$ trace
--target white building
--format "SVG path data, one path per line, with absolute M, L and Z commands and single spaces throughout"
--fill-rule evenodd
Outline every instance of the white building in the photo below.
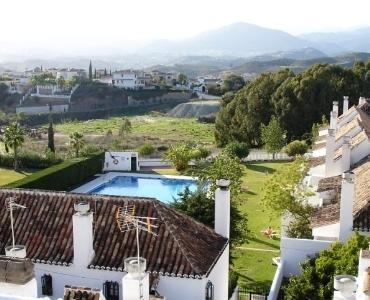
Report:
M 139 231 L 140 254 L 146 261 L 146 273 L 143 273 L 141 282 L 144 300 L 149 299 L 149 292 L 162 296 L 167 300 L 202 300 L 207 299 L 224 300 L 228 299 L 228 287 L 230 211 L 230 193 L 227 180 L 220 180 L 215 199 L 215 230 L 208 227 L 154 199 L 144 198 L 108 196 L 34 190 L 4 189 L 0 190 L 0 206 L 5 207 L 7 199 L 14 197 L 18 203 L 27 208 L 14 211 L 14 223 L 15 237 L 17 244 L 25 245 L 23 257 L 30 259 L 33 264 L 36 283 L 32 285 L 33 289 L 33 296 L 55 299 L 63 297 L 67 285 L 103 290 L 106 300 L 136 300 L 132 287 L 138 284 L 123 265 L 126 259 L 137 255 L 135 231 L 121 232 L 116 224 L 116 216 L 118 208 L 134 204 L 136 216 L 157 218 L 156 237 L 145 231 Z M 0 211 L 0 251 L 5 254 L 5 246 L 12 244 L 8 210 L 4 209 Z M 12 289 L 14 296 L 23 296 L 16 293 L 22 289 Z M 0 276 L 0 288 L 6 279 Z M 206 293 L 211 297 L 206 298 Z
M 147 77 L 145 76 L 145 72 L 141 71 L 133 70 L 122 70 L 124 71 L 120 71 L 114 72 L 112 74 L 112 84 L 120 88 L 129 89 L 138 89 L 143 88 L 148 85 Z
M 62 78 L 67 81 L 70 81 L 74 79 L 74 77 L 82 78 L 86 78 L 86 71 L 82 69 L 67 68 L 65 69 L 59 69 L 56 71 L 56 75 L 55 75 L 57 80 L 60 78 Z

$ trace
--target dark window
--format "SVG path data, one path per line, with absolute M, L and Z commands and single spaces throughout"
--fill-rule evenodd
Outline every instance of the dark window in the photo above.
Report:
M 212 282 L 208 281 L 206 287 L 206 295 L 205 299 L 208 300 L 213 300 L 214 298 L 214 284 L 213 286 Z
M 53 294 L 52 280 L 52 276 L 49 274 L 45 274 L 41 277 L 42 289 L 42 294 L 46 296 L 52 296 Z
M 103 293 L 106 299 L 107 300 L 119 300 L 119 286 L 118 282 L 108 281 L 106 281 L 103 285 Z

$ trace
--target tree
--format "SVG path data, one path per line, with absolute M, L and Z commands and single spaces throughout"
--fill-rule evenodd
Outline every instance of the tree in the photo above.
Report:
M 89 69 L 88 76 L 89 80 L 92 80 L 93 78 L 92 68 L 92 64 L 91 59 L 89 65 Z
M 49 122 L 48 133 L 48 149 L 53 153 L 55 153 L 55 150 L 54 135 L 53 122 L 51 121 Z
M 307 260 L 300 266 L 302 271 L 300 275 L 292 276 L 284 288 L 284 299 L 290 300 L 301 299 L 309 299 L 322 300 L 333 299 L 334 288 L 333 285 L 334 276 L 340 274 L 357 275 L 358 269 L 358 265 L 359 253 L 361 249 L 367 249 L 369 244 L 370 238 L 355 233 L 345 244 L 338 242 L 332 244 L 329 249 L 321 251 L 318 256 Z
M 188 81 L 188 79 L 186 75 L 181 73 L 178 75 L 177 81 L 182 85 L 185 85 Z
M 213 197 L 215 191 L 217 187 L 216 180 L 221 178 L 225 179 L 229 179 L 231 182 L 230 189 L 233 197 L 237 198 L 241 191 L 242 178 L 243 174 L 242 166 L 241 166 L 239 158 L 231 156 L 227 153 L 223 152 L 216 156 L 210 161 L 205 160 L 199 162 L 192 172 L 194 176 L 198 177 L 200 182 L 204 184 L 209 186 L 209 194 Z
M 123 139 L 126 135 L 132 131 L 132 125 L 130 121 L 127 117 L 123 117 L 121 123 L 119 130 L 119 136 Z
M 59 87 L 59 88 L 63 89 L 65 87 L 66 83 L 65 79 L 61 76 L 57 79 L 57 83 Z
M 214 229 L 215 203 L 214 198 L 205 190 L 203 186 L 199 186 L 197 191 L 191 192 L 188 188 L 182 193 L 178 199 L 175 199 L 171 206 L 176 209 L 181 211 L 197 220 L 198 221 Z M 246 241 L 248 236 L 247 221 L 247 216 L 240 211 L 236 201 L 231 201 L 230 212 L 230 238 L 232 247 L 241 244 Z
M 3 140 L 6 152 L 9 152 L 9 148 L 13 150 L 14 160 L 14 170 L 18 170 L 18 152 L 19 148 L 21 148 L 25 140 L 25 134 L 24 130 L 20 125 L 18 122 L 12 122 L 5 130 Z
M 229 75 L 223 80 L 222 85 L 223 92 L 236 91 L 240 90 L 245 84 L 244 78 L 243 77 L 239 75 L 232 74 L 230 75 Z
M 70 145 L 74 152 L 76 157 L 78 157 L 80 152 L 83 148 L 85 145 L 85 141 L 83 136 L 84 135 L 78 132 L 73 132 L 75 133 L 70 134 L 69 139 L 70 137 Z
M 286 136 L 286 131 L 280 126 L 279 122 L 276 117 L 272 117 L 270 121 L 267 125 L 262 124 L 261 129 L 261 138 L 262 142 L 264 145 L 264 147 L 268 152 L 273 154 L 273 158 L 275 157 L 275 153 L 281 150 L 285 144 Z
M 295 140 L 291 142 L 284 148 L 285 153 L 290 157 L 293 157 L 298 155 L 302 155 L 306 153 L 308 149 L 308 146 L 306 142 L 304 141 Z
M 308 220 L 314 208 L 307 202 L 307 198 L 312 194 L 302 182 L 308 170 L 308 165 L 306 160 L 302 157 L 297 157 L 294 162 L 285 165 L 285 166 L 278 170 L 267 180 L 263 189 L 261 204 L 271 212 L 280 216 L 284 213 L 288 213 L 291 217 L 291 224 L 289 224 L 290 231 L 294 236 L 290 237 L 307 237 L 311 236 L 309 227 L 309 223 L 304 220 Z M 297 223 L 302 226 L 298 228 Z

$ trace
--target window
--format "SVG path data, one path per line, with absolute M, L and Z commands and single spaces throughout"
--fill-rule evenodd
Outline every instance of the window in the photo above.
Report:
M 106 299 L 107 300 L 119 300 L 119 286 L 118 282 L 108 281 L 106 281 L 103 285 L 103 293 Z
M 213 300 L 214 298 L 214 286 L 212 282 L 210 281 L 208 281 L 206 285 L 206 295 L 205 300 Z
M 46 296 L 52 296 L 53 294 L 52 280 L 52 276 L 49 274 L 44 274 L 41 278 L 42 290 L 42 294 Z

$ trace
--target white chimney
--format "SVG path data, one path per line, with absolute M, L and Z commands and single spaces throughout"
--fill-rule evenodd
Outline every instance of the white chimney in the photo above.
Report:
M 75 203 L 74 208 L 76 212 L 73 216 L 73 246 L 74 254 L 73 265 L 80 267 L 87 267 L 90 263 L 94 257 L 93 240 L 93 213 L 89 211 L 90 207 L 89 203 L 85 202 Z
M 343 139 L 342 151 L 341 164 L 341 169 L 342 173 L 345 172 L 346 172 L 350 169 L 351 163 L 351 140 L 350 136 L 344 136 Z
M 228 239 L 230 235 L 230 189 L 229 191 L 230 180 L 220 179 L 216 181 L 217 188 L 215 192 L 215 232 Z
M 336 130 L 337 128 L 337 124 L 338 112 L 336 111 L 332 111 L 330 114 L 330 129 Z
M 131 257 L 126 259 L 125 259 L 124 263 L 127 274 L 123 277 L 122 282 L 122 292 L 123 300 L 149 300 L 149 274 L 145 272 L 146 268 L 146 261 L 144 258 L 140 258 L 139 261 L 140 263 L 138 265 L 138 257 Z
M 353 226 L 353 203 L 355 195 L 354 186 L 354 172 L 347 172 L 342 174 L 341 196 L 340 203 L 340 213 L 339 236 L 339 240 L 344 241 L 351 235 Z
M 334 170 L 333 165 L 334 165 L 334 161 L 335 143 L 335 130 L 333 129 L 328 129 L 328 136 L 326 140 L 326 147 L 325 166 L 325 177 L 329 177 L 333 175 L 330 173 Z
M 358 104 L 359 106 L 365 103 L 366 102 L 366 98 L 364 97 L 360 97 L 359 100 Z
M 347 110 L 348 112 L 349 104 L 349 98 L 348 96 L 344 96 L 343 99 L 343 115 Z
M 332 111 L 337 113 L 337 117 L 339 113 L 339 105 L 338 101 L 333 101 L 333 107 Z

